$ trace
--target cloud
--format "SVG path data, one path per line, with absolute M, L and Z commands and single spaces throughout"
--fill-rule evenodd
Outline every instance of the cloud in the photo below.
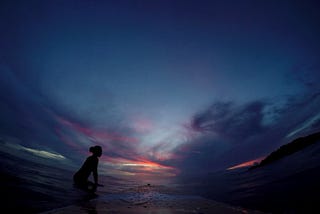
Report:
M 54 151 L 64 156 L 67 148 L 56 134 L 56 129 L 57 123 L 48 111 L 50 107 L 50 103 L 48 99 L 35 92 L 35 91 L 26 84 L 27 81 L 23 81 L 17 74 L 13 72 L 11 68 L 1 64 L 0 69 L 1 74 L 0 79 L 0 96 L 1 100 L 0 105 L 0 137 L 10 137 L 18 139 L 21 145 L 27 148 L 35 149 L 33 150 L 28 150 L 34 155 L 51 155 L 46 152 Z
M 65 156 L 53 150 L 48 148 L 47 150 L 42 149 L 38 149 L 26 146 L 21 145 L 22 141 L 20 139 L 8 136 L 1 136 L 0 139 L 1 146 L 0 147 L 0 151 L 15 157 L 18 157 L 18 160 L 26 160 L 36 162 L 40 162 L 47 165 L 52 166 L 64 166 L 61 168 L 71 168 L 75 167 L 73 162 L 70 160 Z
M 289 140 L 302 134 L 318 130 L 320 122 L 319 118 L 320 94 L 315 91 L 293 96 L 270 100 L 255 100 L 242 104 L 236 102 L 232 100 L 228 102 L 218 101 L 214 103 L 206 109 L 193 115 L 189 124 L 184 128 L 176 124 L 170 124 L 169 128 L 158 127 L 155 120 L 145 117 L 126 118 L 119 112 L 115 112 L 105 104 L 102 109 L 95 105 L 96 100 L 104 99 L 104 95 L 92 97 L 89 93 L 84 100 L 87 104 L 79 110 L 76 105 L 80 105 L 81 95 L 78 95 L 79 102 L 75 102 L 66 109 L 66 105 L 62 105 L 53 97 L 44 97 L 34 88 L 30 88 L 23 79 L 2 64 L 1 70 L 0 85 L 1 93 L 0 114 L 1 118 L 0 122 L 1 134 L 18 138 L 23 146 L 39 151 L 53 151 L 72 161 L 79 163 L 89 154 L 88 150 L 90 146 L 98 144 L 104 147 L 104 161 L 108 166 L 108 170 L 116 173 L 121 171 L 131 173 L 135 171 L 141 173 L 154 170 L 154 174 L 168 173 L 174 174 L 178 168 L 183 173 L 203 173 L 225 168 L 263 156 Z M 90 113 L 90 108 L 95 110 Z M 90 114 L 86 114 L 87 110 Z
M 116 129 L 116 127 L 103 127 L 105 128 L 97 127 L 90 127 L 90 125 L 82 123 L 60 116 L 53 115 L 60 124 L 56 132 L 59 137 L 73 152 L 73 156 L 79 155 L 83 158 L 88 155 L 87 152 L 88 148 L 93 145 L 100 145 L 103 149 L 103 155 L 100 160 L 102 165 L 104 165 L 103 171 L 108 174 L 119 175 L 140 175 L 142 174 L 152 176 L 173 176 L 176 171 L 173 167 L 167 166 L 163 164 L 159 163 L 159 159 L 155 158 L 155 153 L 151 156 L 139 150 L 140 140 L 133 135 L 135 134 L 132 130 Z
M 192 174 L 203 174 L 214 171 L 225 169 L 229 167 L 267 155 L 273 150 L 299 136 L 314 132 L 320 129 L 319 117 L 320 95 L 316 93 L 298 97 L 290 97 L 284 100 L 264 101 L 253 101 L 242 105 L 231 102 L 223 102 L 219 101 L 214 103 L 207 109 L 196 114 L 192 117 L 191 124 L 193 131 L 200 134 L 175 149 L 175 155 L 173 159 L 169 161 L 171 165 L 175 166 L 181 170 L 181 175 Z M 270 121 L 265 123 L 266 118 Z
M 110 121 L 102 124 L 100 121 L 104 121 L 109 113 L 105 113 L 100 119 L 97 115 L 102 112 L 106 112 L 106 108 L 94 112 L 94 116 L 90 114 L 83 115 L 69 109 L 65 109 L 63 105 L 59 105 L 53 97 L 42 97 L 38 90 L 34 91 L 8 67 L 2 66 L 1 69 L 0 85 L 1 93 L 0 114 L 1 118 L 0 123 L 0 137 L 13 138 L 17 139 L 21 148 L 29 154 L 21 157 L 37 161 L 36 155 L 54 160 L 59 160 L 59 167 L 65 167 L 60 162 L 67 161 L 71 162 L 67 164 L 74 167 L 81 164 L 86 157 L 90 155 L 89 150 L 90 146 L 97 145 L 101 145 L 103 149 L 102 165 L 107 166 L 103 171 L 108 174 L 142 173 L 144 172 L 151 175 L 173 175 L 174 171 L 172 167 L 159 163 L 157 159 L 150 156 L 139 150 L 141 142 L 140 136 L 151 132 L 153 126 L 152 122 L 145 119 L 137 120 L 132 125 L 129 120 L 127 123 L 111 123 Z M 19 156 L 19 150 L 12 150 L 11 154 Z M 3 145 L 0 145 L 3 150 L 7 151 Z M 13 142 L 8 141 L 9 144 Z
M 248 137 L 255 135 L 259 133 L 265 128 L 262 122 L 264 116 L 263 111 L 266 105 L 266 103 L 259 101 L 248 103 L 242 106 L 238 106 L 231 102 L 216 102 L 205 111 L 201 112 L 194 116 L 191 122 L 192 126 L 196 131 L 205 132 L 212 132 L 220 136 L 226 137 L 230 139 L 236 139 L 238 140 L 233 142 L 240 142 L 244 140 Z
M 314 63 L 311 59 L 307 62 L 298 64 L 293 67 L 288 73 L 288 79 L 292 79 L 299 82 L 300 83 L 304 86 L 306 90 L 315 92 L 320 90 L 320 85 L 319 87 L 318 81 L 320 78 L 320 64 L 317 59 Z

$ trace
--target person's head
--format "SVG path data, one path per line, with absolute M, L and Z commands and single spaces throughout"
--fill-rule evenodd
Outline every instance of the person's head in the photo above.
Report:
M 102 147 L 100 146 L 93 146 L 91 147 L 90 147 L 89 151 L 94 155 L 98 157 L 100 157 L 102 154 Z

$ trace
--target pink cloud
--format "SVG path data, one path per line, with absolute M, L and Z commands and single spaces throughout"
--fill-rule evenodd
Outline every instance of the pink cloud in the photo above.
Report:
M 108 141 L 119 141 L 133 143 L 138 143 L 138 139 L 120 134 L 121 133 L 111 132 L 107 130 L 97 130 L 86 127 L 82 125 L 65 119 L 59 116 L 56 116 L 57 120 L 62 124 L 73 129 L 74 130 L 86 136 L 99 142 Z
M 153 130 L 154 126 L 154 125 L 151 120 L 144 118 L 135 118 L 133 121 L 133 128 L 136 132 L 141 133 L 147 133 Z
M 55 115 L 56 120 L 62 125 L 62 128 L 67 129 L 66 131 L 56 128 L 55 132 L 60 139 L 74 150 L 79 151 L 85 155 L 85 150 L 81 144 L 77 144 L 73 139 L 75 137 L 84 136 L 94 144 L 100 144 L 103 148 L 103 156 L 100 158 L 101 162 L 107 164 L 120 174 L 123 173 L 129 173 L 150 178 L 153 176 L 159 177 L 174 176 L 179 172 L 176 168 L 158 163 L 171 157 L 170 154 L 162 153 L 155 151 L 154 156 L 145 156 L 136 151 L 138 142 L 140 142 L 137 138 L 128 136 L 112 131 L 99 129 L 97 130 Z M 152 123 L 148 120 L 136 120 L 135 126 L 135 130 L 138 131 L 144 132 L 153 128 Z M 165 146 L 166 144 L 162 142 L 161 146 Z

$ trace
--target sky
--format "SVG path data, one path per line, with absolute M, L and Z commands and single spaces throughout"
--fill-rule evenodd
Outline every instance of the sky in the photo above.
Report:
M 319 3 L 315 1 L 198 1 L 135 0 L 107 1 L 62 0 L 46 1 L 12 1 L 0 2 L 0 149 L 13 155 L 44 162 L 58 162 L 65 166 L 77 168 L 89 153 L 89 146 L 99 145 L 103 146 L 103 155 L 100 160 L 101 171 L 108 175 L 136 177 L 171 177 L 206 173 L 229 168 L 235 165 L 262 158 L 281 145 L 293 139 L 320 130 L 320 92 L 318 82 L 320 78 L 320 27 Z

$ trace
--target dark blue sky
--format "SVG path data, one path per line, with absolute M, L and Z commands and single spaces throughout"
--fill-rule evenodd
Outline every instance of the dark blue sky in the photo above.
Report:
M 1 110 L 0 133 L 4 150 L 12 150 L 12 154 L 21 155 L 17 150 L 65 161 L 72 165 L 83 158 L 89 146 L 100 143 L 105 149 L 104 161 L 107 172 L 116 174 L 142 172 L 151 167 L 155 173 L 186 171 L 199 172 L 212 171 L 264 156 L 277 147 L 293 138 L 319 129 L 319 75 L 320 25 L 319 4 L 315 1 L 57 1 L 1 1 L 0 12 L 0 68 Z

